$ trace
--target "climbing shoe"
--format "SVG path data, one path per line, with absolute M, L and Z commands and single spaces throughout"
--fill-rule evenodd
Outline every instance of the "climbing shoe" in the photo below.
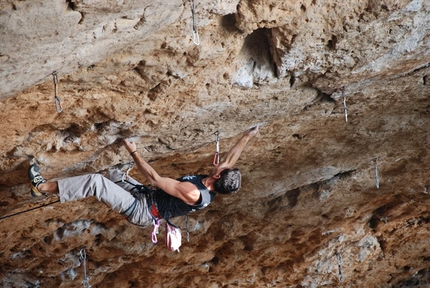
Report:
M 41 176 L 39 167 L 35 164 L 33 164 L 29 167 L 28 174 L 29 178 L 31 182 L 31 195 L 34 197 L 43 196 L 44 194 L 38 190 L 38 186 L 42 183 L 44 183 L 47 181 Z

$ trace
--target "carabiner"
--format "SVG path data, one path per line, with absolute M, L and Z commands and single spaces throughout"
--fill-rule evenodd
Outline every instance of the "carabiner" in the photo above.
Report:
M 218 165 L 220 161 L 219 144 L 219 133 L 218 129 L 215 133 L 216 137 L 216 151 L 214 155 L 213 164 L 214 166 L 218 166 Z
M 195 45 L 200 45 L 200 40 L 199 35 L 197 31 L 198 30 L 193 30 L 193 38 L 192 40 Z
M 52 72 L 54 85 L 54 89 L 55 101 L 56 111 L 59 113 L 61 113 L 63 109 L 60 98 L 58 97 L 57 92 L 57 87 L 58 81 L 57 70 L 56 70 Z
M 64 110 L 63 109 L 60 98 L 57 96 L 55 96 L 55 102 L 56 110 L 59 114 L 60 113 Z
M 159 229 L 161 221 L 160 219 L 153 219 L 153 222 L 154 228 L 152 232 L 151 239 L 153 243 L 153 244 L 157 244 L 158 242 L 157 236 L 155 236 L 159 233 Z
M 217 153 L 216 151 L 214 155 L 213 164 L 214 166 L 218 166 L 219 164 L 220 159 L 218 151 Z
M 200 45 L 200 40 L 197 28 L 197 23 L 196 18 L 195 7 L 194 0 L 190 0 L 191 2 L 192 22 L 193 20 L 193 36 L 192 40 L 195 45 Z

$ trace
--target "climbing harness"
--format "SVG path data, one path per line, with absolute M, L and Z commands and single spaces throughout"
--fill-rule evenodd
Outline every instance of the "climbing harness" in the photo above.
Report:
M 87 270 L 86 264 L 86 260 L 87 258 L 85 248 L 82 248 L 79 253 L 80 253 L 80 258 L 79 258 L 82 263 L 83 261 L 84 269 L 84 277 L 82 281 L 83 287 L 86 288 L 91 288 L 91 285 L 89 283 L 89 277 L 87 277 L 87 275 L 86 268 Z
M 129 172 L 133 169 L 134 165 L 134 161 L 131 160 L 128 165 L 126 172 L 124 172 L 120 181 L 114 182 L 117 184 L 121 182 L 130 184 L 130 185 L 134 186 L 135 191 L 136 190 L 134 195 L 136 199 L 135 201 L 129 209 L 122 214 L 127 215 L 126 219 L 132 224 L 141 227 L 140 225 L 133 223 L 129 220 L 130 215 L 133 213 L 136 206 L 138 195 L 142 193 L 147 199 L 147 201 L 151 201 L 151 210 L 152 220 L 154 228 L 151 234 L 151 239 L 154 244 L 158 244 L 157 234 L 159 234 L 159 229 L 161 221 L 161 217 L 158 217 L 158 210 L 152 198 L 153 188 L 151 185 L 147 186 L 143 185 L 135 184 L 129 181 Z
M 215 142 L 216 140 L 216 151 L 214 155 L 213 164 L 214 166 L 218 166 L 220 161 L 219 146 L 219 132 L 218 129 L 215 133 L 216 138 Z
M 130 163 L 128 170 L 123 175 L 121 180 L 113 182 L 117 184 L 121 182 L 127 183 L 135 187 L 131 190 L 135 190 L 134 195 L 136 199 L 132 205 L 132 206 L 122 213 L 130 223 L 139 227 L 144 227 L 140 225 L 134 223 L 129 220 L 129 218 L 133 213 L 140 195 L 146 198 L 149 205 L 150 213 L 152 217 L 152 223 L 154 227 L 151 235 L 151 239 L 154 244 L 157 244 L 158 242 L 157 234 L 159 234 L 159 228 L 161 224 L 162 216 L 159 214 L 157 204 L 153 199 L 153 195 L 154 191 L 152 185 L 144 186 L 146 185 L 135 184 L 130 181 L 129 182 L 128 173 L 132 168 L 132 166 Z M 167 219 L 165 217 L 165 229 L 166 233 L 165 237 L 166 243 L 166 247 L 171 251 L 178 251 L 182 243 L 181 238 L 181 229 L 177 226 L 173 224 Z M 188 216 L 187 214 L 186 217 L 187 239 L 189 242 Z
M 61 113 L 63 109 L 62 106 L 61 101 L 57 94 L 57 90 L 58 80 L 57 71 L 55 71 L 51 74 L 53 75 L 54 89 L 55 97 L 55 101 L 56 111 L 59 113 Z
M 193 23 L 193 36 L 192 40 L 195 45 L 200 45 L 200 40 L 197 28 L 196 19 L 195 7 L 194 0 L 190 0 L 191 8 Z
M 376 158 L 373 160 L 375 167 L 375 182 L 376 188 L 380 189 L 379 188 L 379 183 L 378 168 L 378 162 L 377 164 L 378 158 Z
M 139 227 L 143 226 L 130 222 L 129 218 L 133 213 L 136 206 L 136 202 L 138 201 L 139 194 L 143 194 L 151 204 L 151 209 L 152 220 L 154 228 L 151 234 L 151 239 L 154 245 L 158 243 L 157 234 L 159 234 L 159 230 L 161 219 L 158 214 L 158 210 L 152 198 L 153 191 L 153 187 L 151 185 L 147 186 L 143 185 L 135 184 L 129 181 L 129 173 L 133 168 L 135 162 L 131 161 L 129 163 L 129 168 L 123 174 L 121 180 L 113 182 L 117 184 L 121 182 L 130 184 L 130 185 L 134 186 L 135 191 L 136 190 L 134 195 L 136 199 L 132 206 L 126 211 L 122 214 L 127 215 L 126 219 L 130 223 Z
M 151 185 L 146 186 L 136 182 L 128 175 L 134 164 L 131 160 L 127 171 L 122 173 L 120 180 L 113 182 L 122 186 L 121 183 L 126 183 L 132 186 L 124 188 L 132 192 L 135 198 L 134 202 L 124 211 L 121 214 L 125 216 L 127 221 L 136 226 L 145 228 L 146 227 L 132 222 L 131 219 L 139 201 L 145 197 L 152 220 L 152 223 L 154 227 L 151 235 L 151 239 L 154 244 L 158 244 L 157 234 L 159 234 L 159 229 L 162 218 L 166 223 L 166 246 L 171 251 L 178 251 L 182 243 L 181 237 L 181 229 L 169 221 L 169 218 L 183 215 L 185 216 L 187 237 L 187 242 L 190 239 L 188 213 L 204 208 L 209 204 L 213 196 L 209 191 L 202 196 L 202 203 L 206 205 L 199 205 L 195 207 L 179 207 L 172 213 L 164 215 L 164 210 L 160 211 L 156 199 L 154 195 L 156 192 Z M 219 161 L 219 130 L 216 133 L 216 153 L 214 159 L 214 165 L 218 165 Z M 203 186 L 200 180 L 191 181 L 197 176 L 185 176 L 177 180 L 183 181 L 198 182 Z M 201 186 L 195 185 L 201 190 Z M 209 190 L 205 186 L 205 191 Z M 178 210 L 180 213 L 175 214 Z
M 342 273 L 342 258 L 341 253 L 338 252 L 337 254 L 338 266 L 338 278 L 339 282 L 343 282 L 344 279 Z
M 60 200 L 57 200 L 50 203 L 45 204 L 22 211 L 7 215 L 0 217 L 0 221 L 1 220 L 9 218 L 22 214 L 38 209 L 44 207 L 60 202 Z
M 343 87 L 342 92 L 343 102 L 344 112 L 345 122 L 348 122 L 347 116 L 347 112 L 346 99 L 344 92 L 345 92 L 345 87 Z
M 154 192 L 152 186 L 148 186 L 135 184 L 129 181 L 123 176 L 121 180 L 114 183 L 124 182 L 132 185 L 136 190 L 135 194 L 136 199 L 141 192 L 150 204 L 150 211 L 152 218 L 152 223 L 154 227 L 151 235 L 151 239 L 154 245 L 158 243 L 157 233 L 159 235 L 159 228 L 161 224 L 161 216 L 159 215 L 158 208 L 152 197 Z M 179 251 L 179 247 L 181 246 L 181 231 L 179 227 L 171 223 L 169 219 L 165 219 L 166 241 L 166 247 L 171 251 Z M 133 205 L 123 214 L 127 215 L 127 220 L 132 224 L 140 227 L 144 227 L 143 226 L 133 223 L 129 220 L 130 214 L 131 216 L 136 206 L 137 198 Z M 129 209 L 132 212 L 127 213 Z M 187 234 L 188 236 L 188 229 Z

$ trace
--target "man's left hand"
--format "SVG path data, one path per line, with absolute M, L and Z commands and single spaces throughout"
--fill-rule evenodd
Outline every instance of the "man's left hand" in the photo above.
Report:
M 245 134 L 251 137 L 251 138 L 255 136 L 258 133 L 259 127 L 260 126 L 256 126 L 252 128 L 245 132 Z

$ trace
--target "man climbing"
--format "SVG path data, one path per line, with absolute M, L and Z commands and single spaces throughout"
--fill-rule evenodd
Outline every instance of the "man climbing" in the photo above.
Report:
M 133 158 L 139 170 L 152 186 L 159 188 L 149 193 L 138 193 L 130 194 L 141 184 L 130 177 L 127 181 L 121 181 L 124 173 L 117 169 L 109 169 L 105 177 L 100 174 L 91 174 L 66 178 L 56 181 L 47 181 L 41 176 L 39 168 L 35 163 L 31 165 L 28 172 L 31 183 L 31 195 L 40 197 L 44 193 L 58 193 L 61 202 L 71 201 L 93 196 L 113 209 L 126 216 L 131 223 L 144 227 L 149 226 L 155 217 L 159 219 L 163 218 L 167 220 L 173 217 L 185 215 L 193 211 L 205 208 L 213 199 L 216 193 L 227 194 L 237 192 L 241 184 L 241 175 L 239 170 L 233 168 L 249 140 L 257 134 L 258 126 L 246 131 L 241 138 L 228 153 L 225 160 L 213 168 L 208 175 L 198 175 L 186 176 L 176 179 L 160 176 L 138 153 L 136 144 L 125 139 L 123 141 L 124 146 Z

